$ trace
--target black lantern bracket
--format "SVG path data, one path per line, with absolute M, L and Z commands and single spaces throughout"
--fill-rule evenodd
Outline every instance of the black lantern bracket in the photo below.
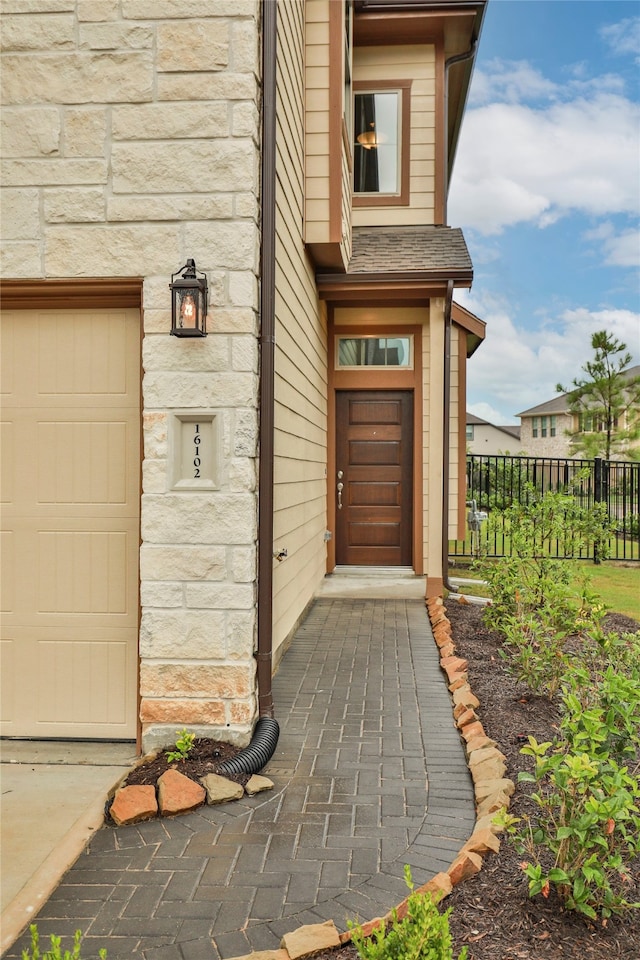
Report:
M 170 286 L 172 302 L 172 317 L 171 334 L 178 337 L 205 337 L 207 333 L 208 291 L 206 275 L 196 269 L 195 259 L 188 259 L 185 265 L 172 275 Z

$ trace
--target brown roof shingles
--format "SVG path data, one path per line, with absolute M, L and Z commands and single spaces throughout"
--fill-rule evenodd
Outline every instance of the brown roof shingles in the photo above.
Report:
M 471 260 L 461 229 L 436 226 L 391 226 L 387 227 L 353 227 L 352 256 L 345 276 L 368 274 L 386 274 L 405 275 L 444 274 L 471 278 L 473 270 Z

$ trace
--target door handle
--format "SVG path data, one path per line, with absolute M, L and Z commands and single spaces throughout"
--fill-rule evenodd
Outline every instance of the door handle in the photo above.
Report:
M 342 509 L 342 491 L 344 486 L 342 482 L 338 482 L 337 486 L 338 504 L 338 510 Z

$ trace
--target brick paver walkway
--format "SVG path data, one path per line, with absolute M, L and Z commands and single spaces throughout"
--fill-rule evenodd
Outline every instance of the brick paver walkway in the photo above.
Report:
M 425 608 L 422 601 L 322 599 L 315 602 L 274 678 L 274 696 L 281 733 L 276 754 L 264 772 L 274 780 L 275 791 L 221 806 L 206 807 L 186 816 L 100 830 L 36 918 L 42 941 L 48 947 L 50 933 L 68 936 L 79 927 L 85 935 L 82 958 L 94 957 L 103 945 L 110 960 L 134 957 L 149 960 L 219 960 L 278 946 L 282 934 L 304 924 L 333 919 L 341 931 L 349 918 L 370 919 L 385 912 L 407 894 L 402 872 L 407 862 L 418 885 L 449 865 L 471 833 L 475 822 L 473 789 Z M 4 956 L 20 958 L 24 936 Z

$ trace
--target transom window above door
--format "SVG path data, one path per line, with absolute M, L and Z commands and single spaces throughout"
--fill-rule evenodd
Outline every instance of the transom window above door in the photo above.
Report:
M 354 205 L 409 204 L 409 156 L 410 80 L 377 84 L 354 83 L 354 199 Z
M 358 368 L 362 367 L 384 369 L 391 367 L 409 369 L 413 367 L 413 336 L 389 337 L 361 336 L 363 337 L 337 337 L 336 360 L 336 366 L 341 369 Z

